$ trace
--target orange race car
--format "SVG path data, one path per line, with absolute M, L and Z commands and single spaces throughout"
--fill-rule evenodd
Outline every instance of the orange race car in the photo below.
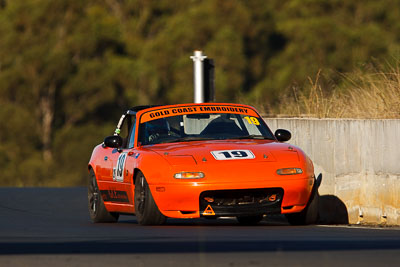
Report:
M 312 161 L 297 147 L 283 143 L 291 138 L 290 132 L 278 128 L 274 135 L 254 108 L 248 105 L 220 103 L 203 103 L 156 106 L 139 106 L 128 110 L 120 119 L 113 135 L 105 138 L 103 143 L 95 147 L 88 165 L 90 175 L 88 189 L 88 203 L 91 220 L 95 222 L 110 222 L 117 221 L 120 214 L 135 214 L 138 222 L 143 225 L 152 225 L 163 224 L 167 218 L 199 218 L 236 217 L 241 224 L 256 224 L 267 214 L 285 214 L 290 224 L 314 224 L 318 218 L 318 194 Z

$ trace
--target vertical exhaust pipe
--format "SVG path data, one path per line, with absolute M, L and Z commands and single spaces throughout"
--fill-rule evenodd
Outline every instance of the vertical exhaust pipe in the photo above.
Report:
M 196 51 L 198 50 L 194 51 L 194 55 L 190 57 L 193 60 L 194 64 L 194 103 L 204 103 L 204 72 L 203 61 L 208 57 L 204 55 L 202 51 Z

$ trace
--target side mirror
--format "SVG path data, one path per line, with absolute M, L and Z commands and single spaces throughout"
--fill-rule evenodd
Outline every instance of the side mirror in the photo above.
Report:
M 104 145 L 107 147 L 116 148 L 120 148 L 122 145 L 123 141 L 121 137 L 117 135 L 112 135 L 114 136 L 109 136 L 104 139 Z
M 281 142 L 283 142 L 287 141 L 291 139 L 291 133 L 289 131 L 282 129 L 277 129 L 274 134 L 277 140 Z

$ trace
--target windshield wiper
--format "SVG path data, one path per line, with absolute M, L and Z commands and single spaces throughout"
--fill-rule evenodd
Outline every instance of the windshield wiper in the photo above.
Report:
M 239 139 L 251 139 L 266 140 L 264 139 L 270 140 L 274 140 L 273 138 L 269 138 L 265 136 L 261 135 L 247 135 L 247 136 L 227 137 L 222 138 L 220 137 L 200 137 L 188 136 L 184 137 L 174 138 L 164 140 L 160 140 L 160 141 L 156 143 L 166 143 L 185 142 L 196 141 L 215 140 L 220 140 Z
M 241 136 L 229 138 L 230 139 L 265 139 L 272 140 L 274 139 L 261 135 L 248 135 L 244 136 Z
M 199 141 L 210 140 L 214 140 L 217 138 L 201 137 L 196 137 L 186 136 L 188 137 L 183 137 L 172 139 L 165 140 L 158 143 L 167 143 L 182 142 Z

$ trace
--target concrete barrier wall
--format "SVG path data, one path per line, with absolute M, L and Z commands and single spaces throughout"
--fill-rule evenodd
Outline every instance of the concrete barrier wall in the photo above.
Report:
M 400 120 L 370 120 L 336 119 L 302 119 L 264 118 L 273 132 L 279 128 L 289 130 L 292 134 L 292 139 L 288 142 L 299 147 L 313 160 L 316 175 L 322 174 L 322 183 L 319 190 L 320 194 L 326 201 L 321 203 L 321 221 L 328 223 L 335 223 L 340 222 L 340 217 L 348 217 L 348 223 L 364 223 L 400 225 Z M 345 209 L 341 211 L 340 202 Z

